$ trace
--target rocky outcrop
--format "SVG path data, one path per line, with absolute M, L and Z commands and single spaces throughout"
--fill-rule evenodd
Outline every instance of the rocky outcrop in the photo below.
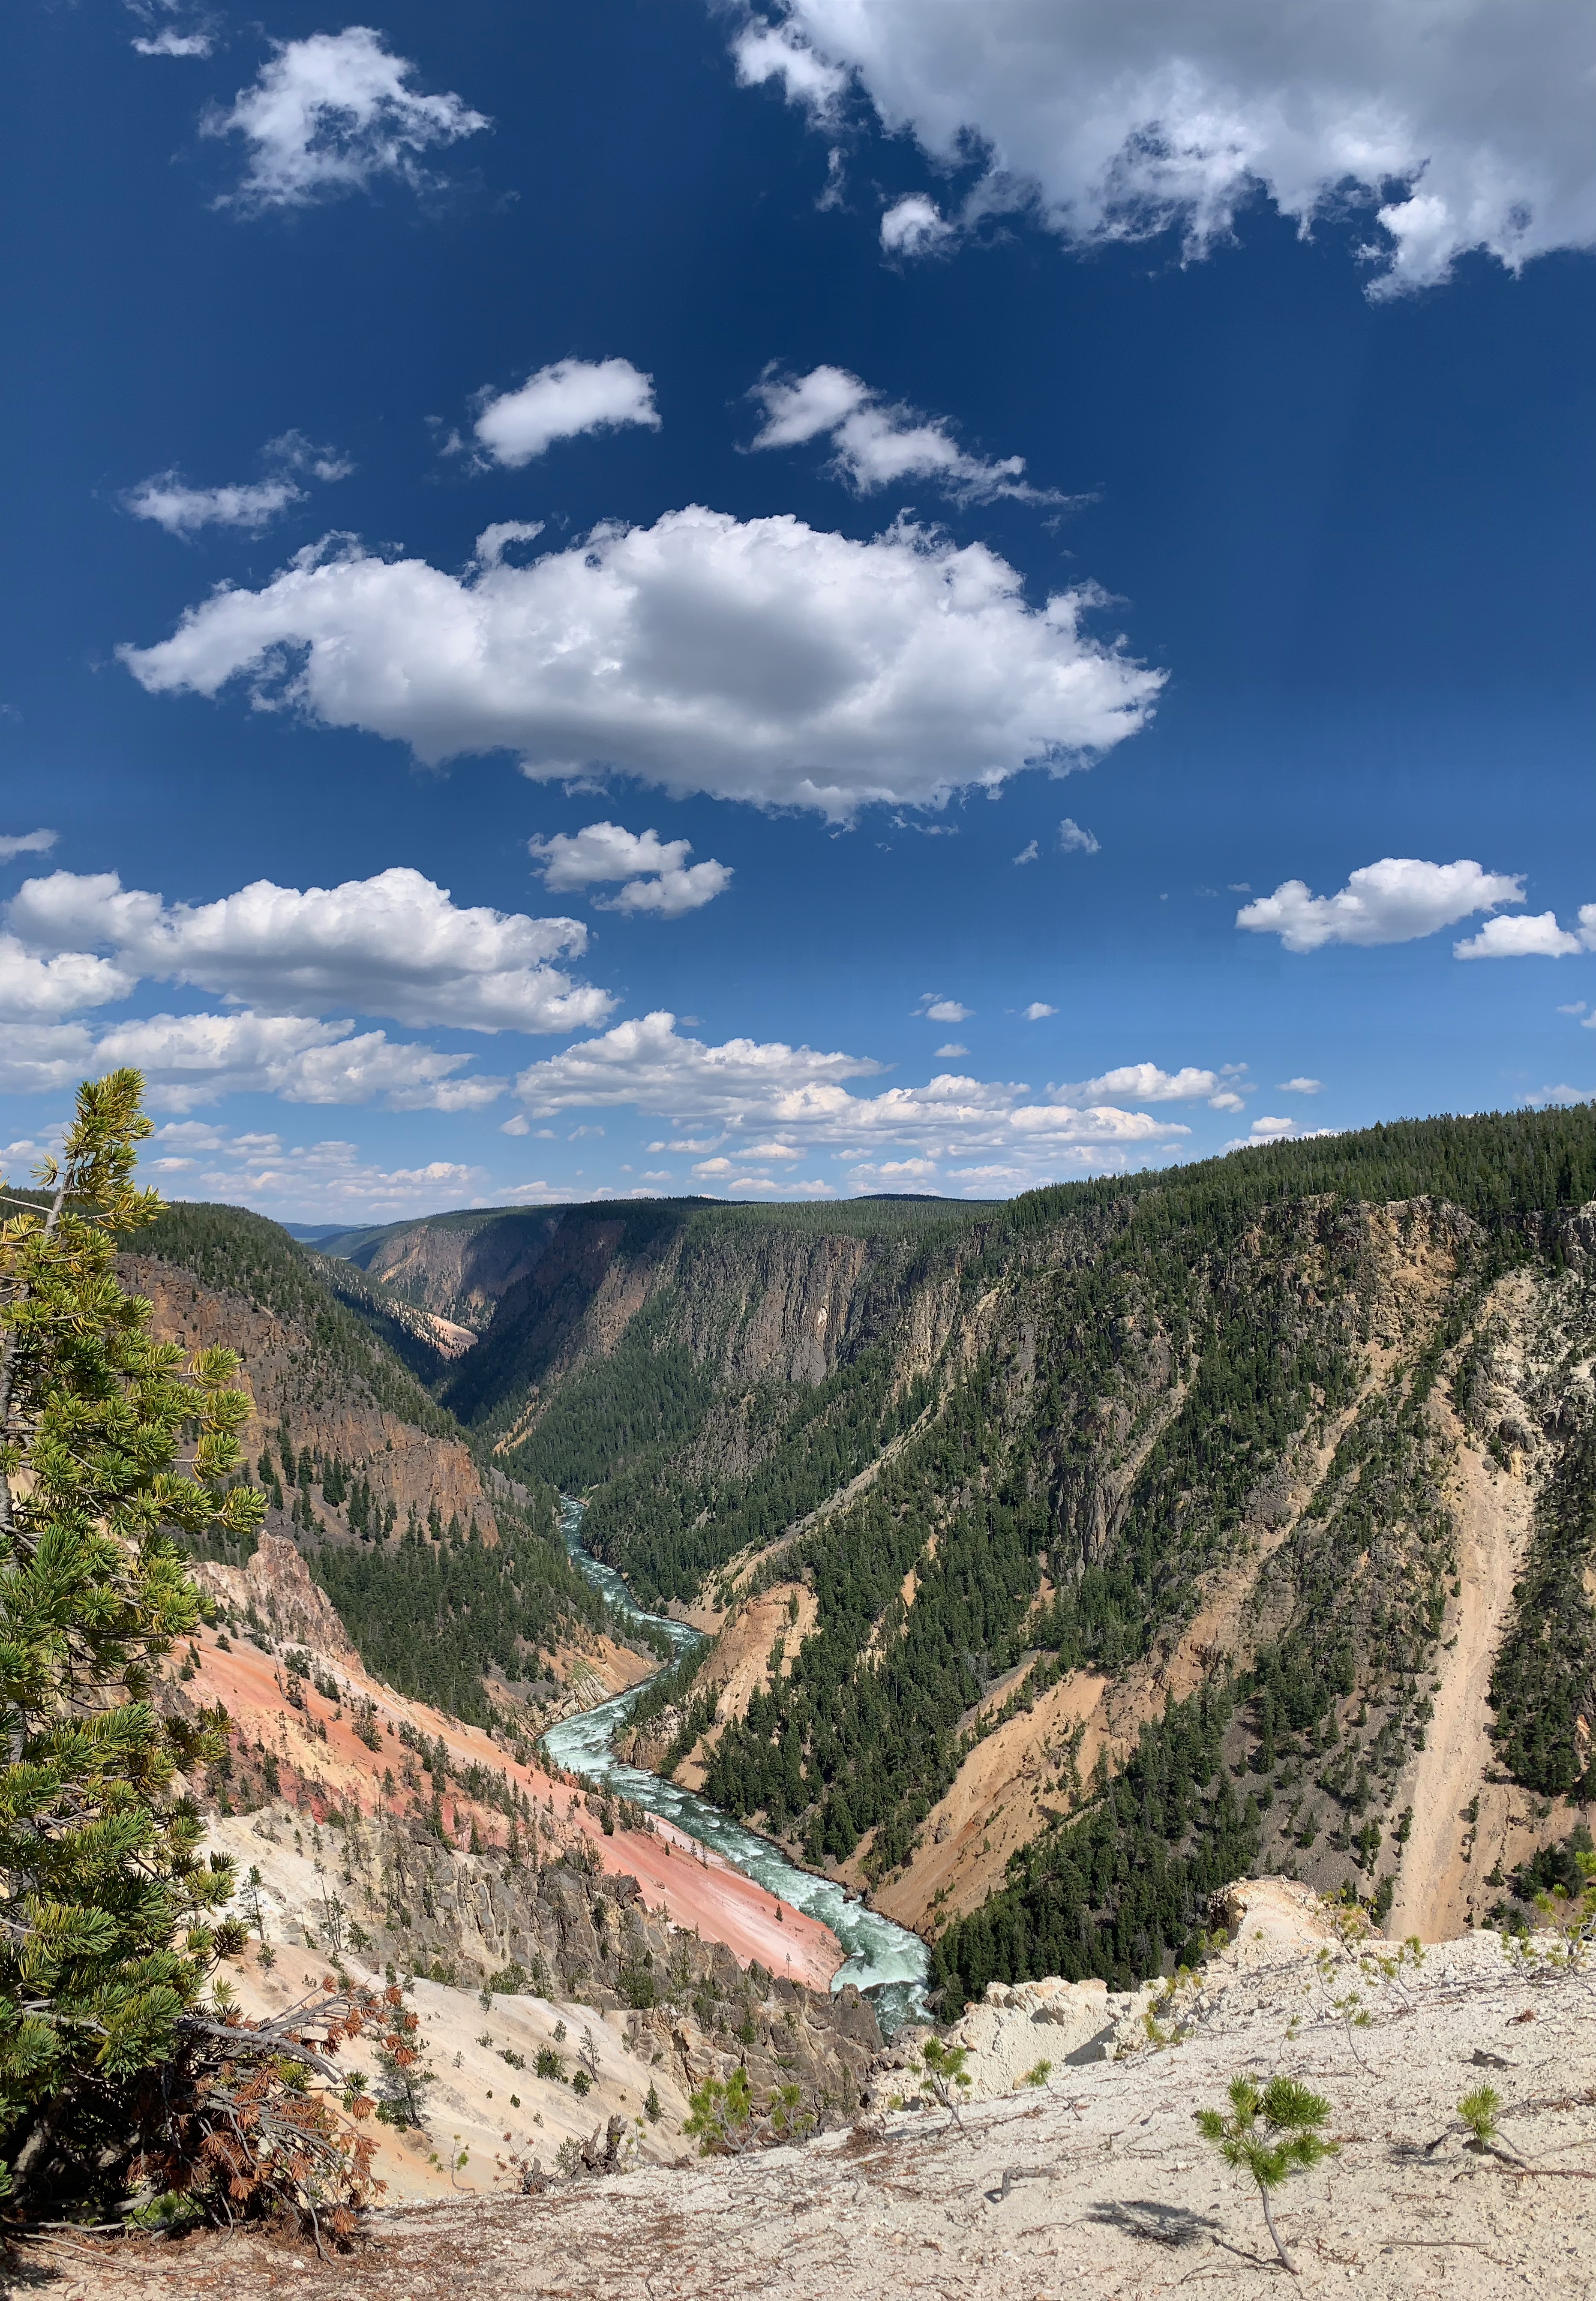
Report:
M 194 1580 L 215 1601 L 246 1620 L 260 1621 L 276 1642 L 308 1649 L 319 1658 L 359 1669 L 358 1658 L 330 1600 L 311 1579 L 303 1557 L 290 1539 L 263 1531 L 254 1554 L 242 1568 L 203 1560 L 191 1569 Z

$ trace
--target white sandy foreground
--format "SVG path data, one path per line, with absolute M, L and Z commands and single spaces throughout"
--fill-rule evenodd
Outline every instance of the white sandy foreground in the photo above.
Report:
M 1240 1934 L 1182 1999 L 1123 2005 L 1107 2060 L 1059 2061 L 1043 2081 L 965 2109 L 961 2128 L 941 2112 L 893 2110 L 908 2073 L 883 2068 L 873 2116 L 853 2131 L 736 2161 L 691 2161 L 557 2185 L 539 2197 L 462 2197 L 374 2213 L 369 2238 L 354 2255 L 324 2267 L 306 2243 L 256 2238 L 30 2247 L 33 2275 L 48 2262 L 60 2301 L 127 2301 L 209 2292 L 352 2301 L 699 2301 L 699 2297 L 767 2293 L 799 2301 L 867 2301 L 913 2295 L 972 2301 L 1052 2301 L 1063 2296 L 1253 2295 L 1264 2290 L 1583 2301 L 1596 2289 L 1596 1975 L 1543 1939 L 1522 1954 L 1486 1933 L 1403 1956 L 1393 1943 L 1345 1943 L 1302 1891 L 1266 1880 L 1233 1897 Z M 1227 2080 L 1239 2071 L 1299 2077 L 1328 2098 L 1338 2155 L 1280 2191 L 1275 2217 L 1301 2272 L 1293 2282 L 1276 2263 L 1255 2197 L 1197 2136 L 1193 2111 L 1224 2104 Z M 1460 2097 L 1485 2081 L 1501 2096 L 1502 2158 L 1470 2153 L 1455 2112 Z M 1041 2061 L 1072 2029 L 1009 2004 L 1003 2021 L 1025 2020 Z

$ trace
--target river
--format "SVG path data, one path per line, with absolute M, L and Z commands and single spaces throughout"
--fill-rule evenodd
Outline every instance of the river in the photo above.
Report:
M 907 2020 L 924 2017 L 924 1985 L 930 1964 L 926 1945 L 917 1936 L 871 1909 L 842 1885 L 796 1866 L 777 1845 L 677 1784 L 617 1759 L 611 1745 L 647 1684 L 647 1680 L 603 1703 L 557 1723 L 541 1737 L 541 1745 L 555 1763 L 584 1781 L 628 1799 L 678 1827 L 788 1904 L 828 1926 L 848 1954 L 831 1985 L 834 1991 L 850 1982 L 871 1995 L 883 2034 L 890 2035 Z M 620 1615 L 664 1631 L 678 1654 L 699 1643 L 703 1635 L 688 1625 L 646 1612 L 637 1605 L 620 1574 L 589 1553 L 581 1540 L 581 1505 L 567 1498 L 562 1512 L 563 1533 L 573 1563 Z

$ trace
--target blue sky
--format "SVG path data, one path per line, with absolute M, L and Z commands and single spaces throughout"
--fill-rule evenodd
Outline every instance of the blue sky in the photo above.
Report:
M 338 12 L 21 0 L 6 29 L 5 657 L 0 670 L 0 1147 L 21 1178 L 88 1069 L 137 1059 L 149 1074 L 162 1186 L 314 1221 L 651 1189 L 775 1198 L 907 1187 L 983 1196 L 1319 1126 L 1596 1092 L 1596 854 L 1592 854 L 1593 19 L 1565 0 L 1486 0 L 1425 42 L 1417 0 L 1350 0 L 1333 27 L 1247 0 L 1130 0 L 1111 21 L 1075 0 L 990 0 L 982 56 L 954 0 L 798 0 L 747 13 L 681 0 Z

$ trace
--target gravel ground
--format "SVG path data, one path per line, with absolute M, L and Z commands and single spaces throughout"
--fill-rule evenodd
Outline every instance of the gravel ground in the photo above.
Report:
M 310 2245 L 261 2238 L 32 2243 L 13 2256 L 11 2288 L 67 2301 L 141 2301 L 215 2293 L 240 2301 L 683 2301 L 750 2290 L 787 2301 L 864 2301 L 920 2295 L 952 2301 L 1056 2301 L 1065 2295 L 1150 2297 L 1190 2287 L 1214 2296 L 1251 2296 L 1283 2280 L 1256 2198 L 1196 2135 L 1193 2110 L 1223 2102 L 1233 2073 L 1298 2076 L 1328 2098 L 1338 2155 L 1277 2193 L 1276 2219 L 1308 2293 L 1587 2301 L 1596 2285 L 1596 1973 L 1548 1960 L 1515 1961 L 1495 1935 L 1475 1935 L 1399 1962 L 1383 1942 L 1346 1947 L 1266 1940 L 1260 1931 L 1216 1959 L 1182 2012 L 1159 2018 L 1164 2036 L 1116 2061 L 1057 2071 L 1046 2086 L 967 2110 L 960 2129 L 941 2112 L 879 2112 L 873 2125 L 741 2161 L 700 2161 L 560 2185 L 539 2198 L 461 2198 L 378 2212 L 355 2252 L 324 2267 Z M 1455 2112 L 1459 2097 L 1484 2081 L 1501 2096 L 1501 2155 L 1471 2154 Z

